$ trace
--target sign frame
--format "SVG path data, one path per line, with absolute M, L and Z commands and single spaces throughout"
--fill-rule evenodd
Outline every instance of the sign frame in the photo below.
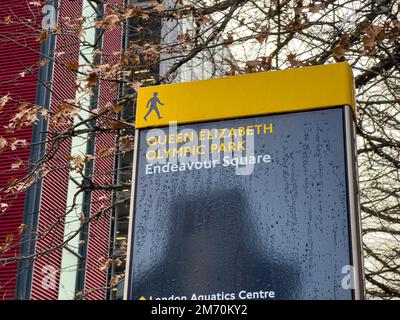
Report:
M 348 228 L 349 235 L 348 239 L 351 252 L 350 255 L 352 268 L 353 294 L 352 293 L 353 300 L 361 300 L 365 298 L 365 285 L 364 264 L 362 248 L 362 235 L 358 183 L 358 176 L 356 150 L 356 132 L 354 118 L 355 102 L 350 103 L 347 99 L 344 104 L 325 106 L 318 108 L 317 106 L 301 108 L 298 110 L 316 110 L 334 108 L 343 108 L 343 127 L 345 160 L 346 180 L 347 197 L 346 197 L 349 227 Z M 136 203 L 137 179 L 136 179 L 138 167 L 139 143 L 140 135 L 142 130 L 154 127 L 164 127 L 168 125 L 164 123 L 160 125 L 152 124 L 148 126 L 137 126 L 135 132 L 131 194 L 129 217 L 128 240 L 126 260 L 124 295 L 124 300 L 130 299 L 132 291 L 130 275 L 133 275 L 132 252 L 134 237 L 134 220 Z M 274 114 L 287 114 L 293 112 L 284 110 L 280 112 L 265 110 L 265 113 L 258 115 L 263 116 Z M 354 100 L 354 89 L 353 78 L 349 82 L 349 90 L 352 91 L 350 100 Z M 202 120 L 194 120 L 178 122 L 178 125 L 202 122 L 209 122 Z M 241 118 L 237 114 L 225 119 Z M 251 113 L 245 117 L 251 117 L 256 116 Z M 146 89 L 154 90 L 155 87 L 147 87 Z M 213 119 L 211 116 L 210 121 L 223 119 Z M 316 67 L 314 67 L 302 69 L 311 69 Z M 175 87 L 180 84 L 174 84 Z M 210 80 L 200 81 L 205 82 Z
M 362 247 L 362 237 L 359 190 L 358 182 L 358 174 L 356 146 L 356 130 L 353 113 L 350 106 L 344 106 L 344 130 L 345 140 L 346 164 L 346 169 L 347 173 L 346 177 L 347 183 L 347 202 L 350 226 L 349 231 L 349 238 L 351 245 L 351 254 L 353 270 L 352 276 L 354 288 L 354 300 L 365 300 L 365 285 L 364 262 Z

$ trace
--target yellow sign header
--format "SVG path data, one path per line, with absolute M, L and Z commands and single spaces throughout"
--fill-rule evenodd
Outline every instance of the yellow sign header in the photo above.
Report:
M 348 105 L 355 109 L 354 86 L 351 68 L 347 63 L 332 64 L 271 72 L 264 72 L 200 81 L 139 88 L 136 115 L 136 128 L 157 127 L 168 125 L 172 121 L 182 124 L 272 114 L 325 108 L 343 105 Z

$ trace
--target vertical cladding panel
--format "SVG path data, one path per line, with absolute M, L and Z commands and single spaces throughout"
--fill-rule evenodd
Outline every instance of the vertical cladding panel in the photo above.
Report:
M 85 290 L 90 291 L 97 288 L 104 288 L 107 284 L 107 274 L 99 269 L 99 262 L 108 257 L 109 253 L 110 228 L 111 228 L 110 214 L 107 212 L 98 219 L 91 223 L 89 228 L 88 252 L 87 256 L 85 284 Z M 117 28 L 113 30 L 106 32 L 103 41 L 103 59 L 102 63 L 111 65 L 117 62 L 118 54 L 122 49 L 122 28 Z M 113 181 L 114 157 L 110 156 L 101 158 L 95 160 L 94 167 L 94 183 L 104 185 L 111 185 Z M 102 82 L 100 86 L 99 97 L 99 109 L 103 109 L 107 102 L 114 102 L 117 98 L 118 92 L 118 88 L 110 82 Z M 111 203 L 112 197 L 112 193 L 108 191 L 95 191 L 92 195 L 92 202 L 91 213 L 95 214 L 101 210 L 101 208 L 108 207 Z M 95 148 L 96 155 L 102 150 L 112 148 L 115 144 L 115 134 L 111 133 L 101 133 L 96 135 Z M 105 299 L 106 294 L 104 290 L 97 290 L 87 296 L 88 300 Z M 110 0 L 106 3 L 116 6 L 123 5 L 123 0 Z
M 51 138 L 54 133 L 68 128 L 69 124 L 49 125 L 49 142 L 47 146 L 47 154 L 51 154 L 52 150 L 57 150 L 54 157 L 48 160 L 47 167 L 50 171 L 44 180 L 43 185 L 38 227 L 40 240 L 36 243 L 36 253 L 45 252 L 51 248 L 53 249 L 35 261 L 32 285 L 32 300 L 58 299 L 59 271 L 61 264 L 61 248 L 56 247 L 63 242 L 63 217 L 66 211 L 69 170 L 65 168 L 71 151 L 71 142 L 69 138 L 59 145 L 51 142 Z M 79 46 L 79 41 L 75 36 L 76 28 L 68 26 L 68 20 L 74 21 L 81 16 L 82 8 L 82 0 L 60 2 L 58 22 L 63 31 L 61 35 L 57 36 L 56 47 L 56 54 L 52 84 L 51 112 L 57 110 L 62 100 L 75 99 L 75 85 L 76 75 L 65 67 L 70 62 L 78 60 Z M 46 282 L 49 275 L 54 281 Z M 45 234 L 48 229 L 52 227 L 52 232 Z M 51 285 L 42 285 L 47 283 Z
M 0 1 L 0 18 L 1 24 L 0 35 L 0 97 L 9 93 L 13 99 L 30 103 L 35 103 L 36 91 L 36 79 L 38 71 L 38 65 L 40 50 L 40 44 L 36 40 L 37 35 L 31 30 L 38 30 L 41 18 L 40 12 L 33 7 L 29 7 L 28 2 L 17 0 Z M 22 222 L 24 206 L 25 195 L 21 194 L 14 198 L 0 192 L 1 201 L 9 204 L 9 209 L 0 215 L 0 247 L 7 235 L 13 234 L 15 245 L 5 252 L 0 253 L 0 258 L 15 256 L 18 252 L 18 228 Z M 0 152 L 0 189 L 4 188 L 10 178 L 22 178 L 26 173 L 26 167 L 16 171 L 11 171 L 11 163 L 21 159 L 25 164 L 29 158 L 29 148 L 13 151 L 8 148 Z M 0 299 L 15 299 L 15 292 L 17 264 L 13 262 L 5 265 L 0 263 Z M 0 135 L 6 138 L 25 139 L 29 144 L 33 128 L 26 127 L 13 133 L 7 133 L 4 127 L 16 112 L 16 102 L 9 102 L 0 114 Z M 29 26 L 22 21 L 30 20 Z

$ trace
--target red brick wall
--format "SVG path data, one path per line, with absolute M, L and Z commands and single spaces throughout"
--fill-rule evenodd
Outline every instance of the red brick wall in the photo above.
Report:
M 41 239 L 36 245 L 36 252 L 43 252 L 56 245 L 62 243 L 64 234 L 63 225 L 63 217 L 66 211 L 69 170 L 63 167 L 68 161 L 67 159 L 71 152 L 71 140 L 69 139 L 59 146 L 55 157 L 46 163 L 50 172 L 43 181 L 41 203 L 38 224 L 38 229 L 39 235 L 43 235 L 49 228 L 56 226 L 51 233 Z M 62 29 L 62 35 L 57 36 L 56 43 L 56 53 L 63 53 L 59 55 L 57 54 L 53 72 L 51 104 L 50 109 L 54 111 L 58 110 L 61 101 L 67 99 L 75 99 L 75 85 L 76 75 L 65 67 L 70 62 L 78 60 L 79 46 L 79 42 L 75 36 L 68 35 L 68 33 L 74 33 L 74 28 L 69 28 L 64 18 L 67 17 L 74 21 L 81 16 L 82 6 L 82 0 L 60 2 L 58 22 Z M 37 300 L 58 298 L 58 291 L 61 262 L 61 257 L 62 249 L 60 248 L 50 253 L 46 253 L 43 257 L 36 259 L 34 266 L 32 284 L 32 299 Z M 55 270 L 55 286 L 42 286 L 50 270 Z M 49 137 L 55 132 L 68 128 L 68 124 L 63 125 L 49 126 Z M 50 140 L 46 149 L 48 153 L 55 147 Z
M 89 227 L 88 256 L 86 265 L 87 269 L 86 273 L 85 290 L 90 291 L 96 288 L 105 287 L 107 284 L 106 271 L 99 271 L 99 261 L 103 258 L 108 257 L 110 244 L 111 222 L 109 212 L 97 221 L 92 222 Z M 103 64 L 109 63 L 111 65 L 115 63 L 118 57 L 116 54 L 122 50 L 122 28 L 117 28 L 113 30 L 106 32 L 103 43 Z M 112 174 L 114 167 L 114 156 L 108 156 L 94 161 L 94 182 L 98 184 L 107 185 L 112 184 L 113 180 Z M 102 110 L 107 102 L 113 102 L 117 97 L 118 92 L 117 87 L 112 86 L 111 82 L 104 82 L 100 84 L 99 99 L 99 109 Z M 92 195 L 92 213 L 97 213 L 101 206 L 107 206 L 111 204 L 112 193 L 108 191 L 95 191 Z M 116 137 L 114 133 L 101 133 L 96 135 L 95 148 L 96 153 L 107 148 L 112 148 L 115 144 Z M 105 292 L 102 290 L 92 292 L 87 298 L 90 299 L 105 299 Z M 123 4 L 123 0 L 110 0 L 106 2 L 115 5 L 119 5 Z M 109 200 L 98 202 L 103 197 Z
M 15 0 L 0 1 L 0 97 L 9 93 L 13 99 L 35 104 L 39 56 L 40 56 L 40 44 L 36 39 L 36 35 L 23 21 L 31 18 L 31 23 L 37 30 L 40 25 L 41 14 L 33 7 L 29 7 L 27 1 Z M 11 200 L 8 196 L 0 193 L 1 199 L 10 205 L 9 209 L 0 216 L 0 245 L 4 242 L 6 235 L 14 234 L 14 240 L 18 240 L 18 228 L 22 222 L 25 197 L 23 193 Z M 4 187 L 10 178 L 21 178 L 26 174 L 26 170 L 11 171 L 11 163 L 19 159 L 25 162 L 29 159 L 29 148 L 13 151 L 8 148 L 0 153 L 0 188 Z M 15 299 L 15 294 L 17 263 L 12 263 L 5 265 L 0 262 L 0 299 Z M 32 131 L 32 127 L 26 127 L 14 133 L 6 133 L 4 127 L 16 112 L 15 103 L 7 103 L 0 115 L 0 136 L 8 138 L 25 139 L 30 142 Z M 18 252 L 18 247 L 14 246 L 11 250 L 0 254 L 0 258 L 15 256 Z M 25 70 L 30 67 L 31 72 Z M 25 76 L 21 73 L 25 71 Z

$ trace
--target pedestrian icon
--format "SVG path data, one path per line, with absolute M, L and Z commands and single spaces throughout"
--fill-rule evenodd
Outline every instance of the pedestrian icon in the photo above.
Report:
M 157 104 L 163 105 L 165 104 L 161 102 L 158 97 L 158 92 L 154 92 L 153 95 L 153 96 L 147 103 L 146 108 L 148 108 L 149 109 L 147 113 L 144 117 L 144 120 L 147 121 L 147 117 L 153 112 L 151 111 L 155 111 L 158 117 L 158 119 L 161 119 L 162 117 L 158 108 Z

